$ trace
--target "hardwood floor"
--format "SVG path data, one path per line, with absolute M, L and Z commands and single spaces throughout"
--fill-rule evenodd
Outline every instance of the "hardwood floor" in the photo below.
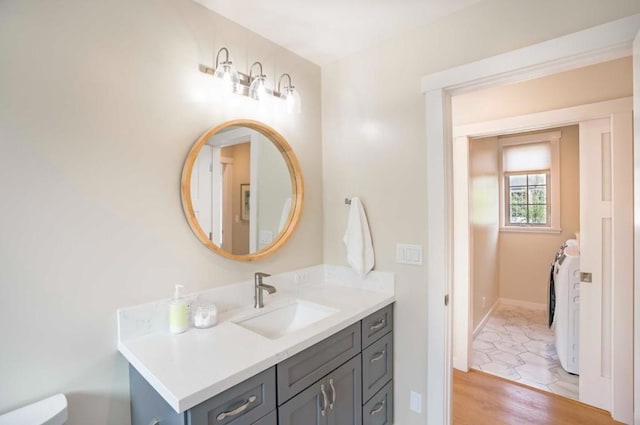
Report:
M 454 369 L 453 380 L 453 425 L 598 425 L 621 424 L 612 419 L 608 413 L 560 396 L 548 393 L 508 381 L 504 379 L 478 371 L 472 370 L 468 374 Z

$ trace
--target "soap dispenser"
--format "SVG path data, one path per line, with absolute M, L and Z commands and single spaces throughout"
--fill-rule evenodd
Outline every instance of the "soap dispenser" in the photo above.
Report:
M 188 328 L 188 311 L 187 300 L 182 295 L 183 285 L 179 284 L 175 286 L 174 298 L 169 304 L 169 331 L 174 334 L 185 332 Z

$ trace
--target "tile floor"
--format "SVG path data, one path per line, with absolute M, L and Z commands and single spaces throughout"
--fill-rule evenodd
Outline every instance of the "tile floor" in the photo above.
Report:
M 578 399 L 578 376 L 567 373 L 560 364 L 556 353 L 553 330 L 546 326 L 547 312 L 501 304 L 496 307 L 480 332 L 473 341 L 472 368 L 573 399 Z

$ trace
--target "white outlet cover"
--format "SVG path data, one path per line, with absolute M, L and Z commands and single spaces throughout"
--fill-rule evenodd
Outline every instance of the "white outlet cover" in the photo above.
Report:
M 419 393 L 411 390 L 410 395 L 410 409 L 415 412 L 417 413 L 421 413 L 422 409 L 421 410 L 422 395 Z

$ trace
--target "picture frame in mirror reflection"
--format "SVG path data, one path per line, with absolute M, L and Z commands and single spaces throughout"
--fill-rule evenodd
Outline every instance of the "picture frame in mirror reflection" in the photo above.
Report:
M 240 185 L 241 193 L 241 220 L 246 221 L 250 221 L 250 184 L 246 183 Z

